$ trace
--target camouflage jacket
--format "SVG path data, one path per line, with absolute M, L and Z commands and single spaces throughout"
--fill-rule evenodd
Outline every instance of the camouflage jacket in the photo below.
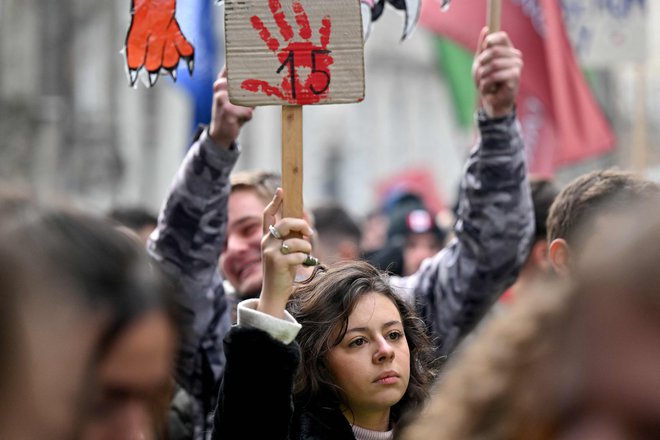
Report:
M 534 216 L 524 154 L 524 146 L 514 113 L 502 118 L 488 119 L 481 110 L 477 116 L 480 140 L 468 159 L 461 182 L 458 203 L 458 217 L 454 228 L 455 238 L 439 253 L 423 262 L 419 270 L 407 278 L 392 277 L 392 282 L 403 296 L 415 304 L 433 339 L 439 356 L 446 357 L 453 351 L 466 334 L 474 328 L 496 300 L 514 281 L 529 252 L 534 232 Z
M 159 215 L 158 226 L 151 236 L 147 245 L 148 253 L 180 287 L 176 302 L 181 315 L 183 331 L 176 369 L 176 379 L 179 385 L 194 397 L 196 413 L 192 415 L 196 440 L 205 437 L 201 434 L 210 426 L 205 417 L 214 409 L 218 385 L 225 363 L 222 340 L 231 325 L 231 301 L 225 293 L 222 278 L 218 270 L 218 260 L 224 244 L 227 219 L 227 205 L 230 189 L 229 176 L 239 156 L 239 150 L 235 144 L 228 150 L 214 146 L 205 129 L 199 132 L 175 176 L 170 190 Z
M 514 280 L 526 257 L 533 234 L 534 222 L 529 186 L 527 180 L 523 145 L 515 115 L 489 120 L 480 112 L 477 119 L 481 138 L 469 157 L 461 184 L 458 219 L 455 228 L 456 238 L 437 255 L 425 261 L 417 273 L 407 278 L 393 278 L 393 282 L 409 300 L 415 303 L 436 341 L 440 353 L 447 356 L 474 326 L 497 298 Z M 151 254 L 172 275 L 180 280 L 185 294 L 181 301 L 189 315 L 192 332 L 184 337 L 182 355 L 177 369 L 179 383 L 197 399 L 205 410 L 212 410 L 225 361 L 222 340 L 231 325 L 231 304 L 224 291 L 221 277 L 218 272 L 218 260 L 224 241 L 229 190 L 228 176 L 238 156 L 238 150 L 225 151 L 213 147 L 203 133 L 191 148 L 179 171 L 160 215 L 158 228 L 151 237 L 148 247 Z

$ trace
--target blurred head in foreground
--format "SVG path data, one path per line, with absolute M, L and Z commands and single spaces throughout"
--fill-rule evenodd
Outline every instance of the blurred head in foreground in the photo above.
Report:
M 140 206 L 124 207 L 116 207 L 109 211 L 107 216 L 118 224 L 134 232 L 139 237 L 142 242 L 146 244 L 150 234 L 157 227 L 157 217 L 145 207 Z
M 25 403 L 14 408 L 14 433 L 21 438 L 50 439 L 82 438 L 87 439 L 151 438 L 154 403 L 169 383 L 176 339 L 173 322 L 164 298 L 165 285 L 159 275 L 149 266 L 142 246 L 104 221 L 76 212 L 38 207 L 26 201 L 23 206 L 0 218 L 0 294 L 19 299 L 15 305 L 20 328 L 20 344 L 25 381 L 20 393 Z
M 435 391 L 425 411 L 404 433 L 402 439 L 435 439 L 526 440 L 533 439 L 588 440 L 619 440 L 660 438 L 660 271 L 656 268 L 660 257 L 660 213 L 655 209 L 626 206 L 622 214 L 601 220 L 597 231 L 583 235 L 583 250 L 572 268 L 573 279 L 540 285 L 514 305 L 508 314 L 502 314 L 457 357 Z
M 601 220 L 624 212 L 631 203 L 640 203 L 647 199 L 657 197 L 660 192 L 660 187 L 654 182 L 632 172 L 610 169 L 595 171 L 579 176 L 563 188 L 553 202 L 547 219 L 548 249 L 550 262 L 557 273 L 565 275 L 569 273 L 573 260 L 577 258 L 582 248 L 582 241 L 595 233 Z

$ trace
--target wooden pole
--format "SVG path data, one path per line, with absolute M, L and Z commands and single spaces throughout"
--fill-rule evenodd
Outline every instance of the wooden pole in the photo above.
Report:
M 302 194 L 303 172 L 303 150 L 302 127 L 303 115 L 302 106 L 282 106 L 282 161 L 281 165 L 282 175 L 282 187 L 284 191 L 283 210 L 283 216 L 288 217 L 303 218 L 303 199 Z
M 502 7 L 501 0 L 488 0 L 487 18 L 487 22 L 489 33 L 499 32 L 501 28 L 501 15 Z
M 639 173 L 646 173 L 648 165 L 648 120 L 646 102 L 647 104 L 647 94 L 646 71 L 645 64 L 636 66 L 636 106 L 634 114 L 633 129 L 632 156 L 632 166 L 635 171 Z
M 487 11 L 487 20 L 488 32 L 489 34 L 500 31 L 501 25 L 501 15 L 502 9 L 501 0 L 488 0 Z M 488 92 L 495 94 L 498 90 L 501 84 L 497 83 L 490 86 Z

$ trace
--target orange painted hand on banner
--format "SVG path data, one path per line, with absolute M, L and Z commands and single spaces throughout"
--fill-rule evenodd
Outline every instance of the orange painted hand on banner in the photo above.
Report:
M 187 63 L 189 72 L 192 74 L 194 62 L 194 49 L 182 33 L 175 18 L 176 0 L 132 0 L 131 9 L 131 22 L 126 39 L 126 60 L 131 86 L 135 84 L 140 70 L 145 69 L 148 73 L 150 87 L 156 83 L 160 70 L 166 70 L 176 80 L 176 69 L 182 57 Z
M 320 44 L 311 43 L 312 31 L 307 14 L 300 2 L 294 1 L 293 8 L 298 29 L 298 35 L 304 41 L 294 41 L 294 30 L 287 21 L 279 0 L 268 0 L 269 6 L 284 42 L 287 46 L 282 48 L 279 40 L 273 36 L 269 30 L 258 16 L 252 16 L 250 20 L 253 28 L 258 32 L 260 37 L 267 46 L 277 57 L 279 64 L 276 72 L 284 75 L 280 86 L 272 85 L 263 80 L 249 79 L 242 82 L 241 87 L 246 90 L 256 93 L 260 92 L 270 96 L 275 96 L 292 104 L 300 105 L 317 103 L 328 95 L 331 78 L 329 67 L 334 61 L 328 49 L 331 33 L 331 19 L 327 16 L 323 18 L 318 32 L 320 36 Z M 305 80 L 301 79 L 301 72 L 308 72 Z

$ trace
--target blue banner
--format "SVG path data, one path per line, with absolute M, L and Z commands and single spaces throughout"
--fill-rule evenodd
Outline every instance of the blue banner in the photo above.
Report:
M 193 132 L 199 124 L 209 124 L 211 117 L 211 110 L 214 81 L 220 68 L 218 60 L 223 58 L 221 45 L 217 40 L 215 30 L 215 22 L 216 4 L 215 0 L 178 0 L 177 5 L 176 17 L 183 33 L 195 48 L 193 76 L 189 76 L 188 67 L 182 62 L 177 69 L 177 85 L 187 91 L 192 100 L 193 113 L 191 118 Z

